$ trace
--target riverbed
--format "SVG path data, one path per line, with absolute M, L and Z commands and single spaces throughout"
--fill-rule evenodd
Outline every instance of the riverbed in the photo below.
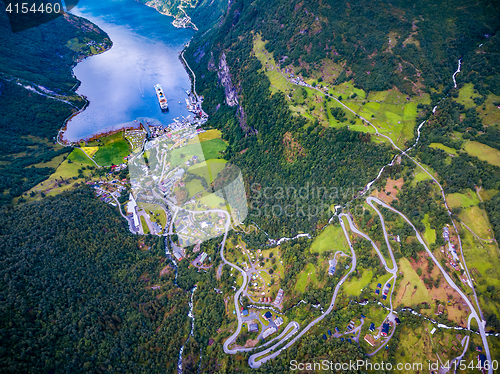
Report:
M 82 82 L 76 92 L 86 97 L 90 103 L 86 109 L 68 121 L 63 139 L 73 141 L 90 138 L 94 135 L 127 126 L 136 125 L 140 122 L 166 126 L 176 118 L 186 117 L 190 114 L 186 107 L 186 91 L 190 90 L 191 84 L 188 75 L 179 59 L 179 54 L 194 32 L 190 29 L 177 29 L 171 23 L 173 19 L 133 0 L 116 0 L 112 1 L 90 0 L 82 0 L 70 13 L 86 18 L 96 24 L 108 34 L 113 43 L 112 48 L 104 53 L 90 57 L 77 64 L 72 72 Z M 161 84 L 169 103 L 169 112 L 161 113 L 154 89 L 154 84 Z

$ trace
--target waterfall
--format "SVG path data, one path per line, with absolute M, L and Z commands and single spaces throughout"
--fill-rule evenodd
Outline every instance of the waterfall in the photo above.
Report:
M 186 340 L 184 344 L 181 348 L 179 354 L 178 362 L 177 366 L 178 370 L 178 374 L 182 374 L 183 370 L 183 353 L 185 345 L 187 344 L 191 336 L 193 336 L 194 330 L 194 319 L 193 308 L 194 304 L 193 301 L 194 293 L 197 288 L 196 284 L 191 290 L 191 298 L 189 303 L 190 309 L 189 308 L 188 316 L 191 320 L 191 330 L 187 340 Z M 200 355 L 200 364 L 201 362 L 201 353 Z

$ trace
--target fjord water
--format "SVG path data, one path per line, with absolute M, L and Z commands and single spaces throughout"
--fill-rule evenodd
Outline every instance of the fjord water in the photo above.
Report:
M 74 66 L 74 74 L 82 82 L 76 93 L 86 96 L 90 103 L 86 109 L 68 121 L 67 128 L 63 138 L 70 141 L 75 141 L 128 125 L 133 125 L 139 121 L 167 125 L 175 118 L 189 115 L 185 103 L 186 91 L 190 89 L 189 77 L 179 59 L 180 52 L 193 35 L 193 29 L 177 29 L 171 25 L 172 17 L 163 15 L 151 8 L 131 0 L 80 0 L 78 5 L 70 13 L 86 18 L 96 24 L 107 33 L 113 42 L 113 47 L 104 53 L 88 58 Z M 169 103 L 170 112 L 166 113 L 161 112 L 153 86 L 159 82 L 162 86 Z

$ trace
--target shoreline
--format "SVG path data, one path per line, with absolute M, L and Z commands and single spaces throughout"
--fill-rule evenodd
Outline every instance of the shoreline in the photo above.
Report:
M 56 137 L 56 142 L 63 146 L 72 146 L 72 143 L 78 143 L 86 139 L 80 139 L 75 142 L 68 141 L 63 139 L 63 135 L 67 129 L 67 125 L 70 120 L 85 110 L 89 106 L 90 102 L 85 95 L 81 95 L 76 92 L 80 85 L 81 85 L 81 81 L 77 78 L 74 72 L 74 68 L 78 65 L 77 64 L 91 57 L 104 53 L 108 51 L 113 47 L 114 43 L 104 29 L 100 29 L 105 32 L 110 43 L 109 45 L 105 45 L 104 49 L 92 54 L 81 57 L 82 56 L 77 55 L 70 68 L 71 74 L 74 78 L 76 82 L 70 90 L 76 95 L 84 100 L 84 104 L 82 108 L 76 111 L 71 114 L 65 119 L 61 128 L 60 128 Z M 94 23 L 87 19 L 86 18 L 73 15 L 73 16 L 81 18 L 93 24 Z M 100 28 L 101 28 L 97 25 L 96 26 Z
M 140 122 L 139 121 L 138 126 L 129 126 L 123 127 L 116 129 L 96 134 L 89 138 L 80 140 L 81 141 L 90 142 L 95 141 L 103 137 L 105 137 L 110 136 L 122 131 L 132 130 L 136 130 L 139 129 L 145 126 Z
M 108 38 L 111 43 L 107 48 L 97 53 L 86 56 L 82 58 L 77 58 L 73 65 L 71 67 L 71 73 L 77 81 L 72 89 L 76 95 L 82 98 L 86 102 L 80 110 L 76 111 L 66 118 L 56 137 L 56 142 L 61 145 L 73 147 L 83 141 L 86 142 L 94 141 L 102 137 L 114 134 L 120 131 L 132 130 L 136 130 L 139 128 L 146 126 L 138 121 L 137 126 L 129 126 L 125 125 L 116 129 L 115 129 L 97 133 L 85 138 L 81 138 L 75 141 L 71 141 L 64 139 L 64 133 L 66 132 L 68 123 L 71 119 L 84 111 L 90 104 L 90 100 L 84 95 L 79 95 L 76 91 L 81 83 L 74 73 L 74 66 L 88 58 L 107 52 L 113 47 L 114 44 L 108 34 Z M 192 71 L 182 56 L 185 50 L 185 46 L 179 53 L 179 59 L 190 81 L 190 88 L 194 90 L 195 77 L 192 77 L 189 70 Z M 169 17 L 173 17 L 175 22 L 177 18 L 171 14 L 159 11 L 159 10 L 145 3 L 140 3 L 143 5 L 156 10 L 159 13 Z M 80 17 L 90 22 L 92 22 L 83 17 Z M 183 28 L 181 27 L 173 26 L 177 28 Z
M 173 18 L 172 25 L 177 28 L 190 28 L 196 31 L 198 31 L 198 29 L 191 19 L 187 14 L 184 9 L 182 5 L 178 5 L 177 9 L 179 9 L 183 11 L 185 15 L 185 17 L 180 17 L 176 16 L 169 12 L 164 12 L 157 8 L 156 4 L 152 4 L 151 0 L 144 3 L 143 3 L 137 0 L 136 1 L 150 8 L 154 9 L 159 13 L 163 15 L 168 16 Z M 182 20 L 186 18 L 187 17 L 188 19 L 184 25 L 178 23 L 182 21 Z

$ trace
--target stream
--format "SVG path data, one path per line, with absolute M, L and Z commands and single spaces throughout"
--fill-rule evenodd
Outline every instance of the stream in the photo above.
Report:
M 194 330 L 194 319 L 193 308 L 194 304 L 193 301 L 194 293 L 197 289 L 197 285 L 195 285 L 191 290 L 191 298 L 189 304 L 190 308 L 188 314 L 188 316 L 191 320 L 191 330 L 187 340 L 185 342 L 181 347 L 179 354 L 178 362 L 177 366 L 178 370 L 178 374 L 182 374 L 183 370 L 183 353 L 185 345 L 187 344 L 191 336 L 193 336 Z M 200 356 L 200 365 L 201 363 L 201 354 Z
M 479 335 L 479 332 L 466 328 L 459 326 L 450 326 L 442 324 L 422 314 L 417 312 L 411 308 L 407 307 L 403 307 L 405 308 L 401 308 L 399 312 L 393 310 L 392 313 L 397 314 L 401 312 L 407 311 L 430 322 L 435 325 L 439 328 L 470 331 L 472 333 Z M 364 306 L 370 303 L 370 301 L 359 302 L 352 300 L 350 302 Z M 386 306 L 379 301 L 375 302 L 383 308 L 390 312 L 392 310 Z M 484 333 L 488 336 L 492 336 L 499 337 L 500 333 Z
M 183 370 L 183 353 L 185 345 L 187 344 L 190 338 L 194 333 L 194 318 L 193 309 L 194 305 L 193 301 L 194 293 L 197 288 L 197 284 L 190 290 L 191 296 L 189 303 L 189 307 L 188 316 L 191 320 L 191 329 L 188 338 L 185 342 L 180 348 L 177 366 L 178 370 L 178 374 L 182 374 Z M 174 284 L 179 287 L 177 283 L 178 271 L 178 267 L 177 262 L 172 255 L 168 246 L 167 241 L 165 241 L 165 252 L 167 260 L 171 261 L 175 271 L 175 275 Z M 201 364 L 202 352 L 200 347 L 200 368 Z

